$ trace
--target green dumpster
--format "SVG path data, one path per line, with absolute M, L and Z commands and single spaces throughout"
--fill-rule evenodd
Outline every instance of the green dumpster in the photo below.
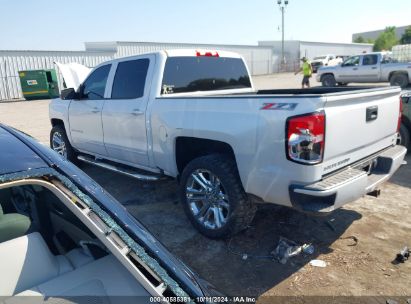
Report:
M 43 99 L 47 99 L 54 98 L 59 96 L 58 82 L 56 73 L 54 69 L 50 69 L 48 70 L 33 70 L 19 71 L 19 76 L 23 95 L 26 100 Z

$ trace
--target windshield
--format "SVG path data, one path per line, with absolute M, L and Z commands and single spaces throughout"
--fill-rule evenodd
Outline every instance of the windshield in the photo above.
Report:
M 245 65 L 242 59 L 238 58 L 204 57 L 171 57 L 167 59 L 165 67 L 162 85 L 162 90 L 161 94 L 183 93 L 201 91 L 225 90 L 232 89 L 251 88 L 251 82 Z

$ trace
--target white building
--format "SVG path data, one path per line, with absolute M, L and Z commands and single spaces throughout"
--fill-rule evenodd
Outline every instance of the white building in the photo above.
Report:
M 272 72 L 273 62 L 272 48 L 263 46 L 251 45 L 231 45 L 199 44 L 177 43 L 138 42 L 113 41 L 115 42 L 85 42 L 86 51 L 97 52 L 114 52 L 116 57 L 123 57 L 141 54 L 167 49 L 200 49 L 223 50 L 235 52 L 241 54 L 246 61 L 252 75 L 262 75 L 274 73 Z
M 91 67 L 95 66 L 102 62 L 115 58 L 136 55 L 166 49 L 186 48 L 201 49 L 226 50 L 236 52 L 242 55 L 246 60 L 252 75 L 260 75 L 273 73 L 273 59 L 272 48 L 254 45 L 222 45 L 200 44 L 172 43 L 132 42 L 87 42 L 85 45 L 86 51 L 32 51 L 0 50 L 0 101 L 18 99 L 23 98 L 18 73 L 18 71 L 25 70 L 51 69 L 56 68 L 54 64 L 57 61 L 63 63 L 76 62 Z M 62 84 L 61 75 L 58 73 L 60 89 Z
M 330 54 L 339 55 L 344 55 L 348 56 L 372 51 L 373 45 L 371 44 L 345 43 L 312 42 L 296 40 L 286 40 L 284 43 L 284 51 L 286 62 L 286 69 L 289 71 L 295 71 L 300 65 L 300 58 L 305 57 L 311 59 L 318 56 Z M 282 41 L 260 41 L 258 46 L 272 47 L 274 58 L 273 57 L 274 72 L 279 71 L 280 67 L 282 47 Z

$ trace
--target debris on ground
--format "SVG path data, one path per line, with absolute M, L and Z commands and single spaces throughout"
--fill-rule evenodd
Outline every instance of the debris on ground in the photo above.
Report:
M 353 243 L 346 246 L 350 246 L 352 247 L 357 245 L 359 241 L 357 237 L 353 236 L 349 236 L 347 237 L 341 237 L 338 239 L 343 240 L 349 240 L 349 239 L 353 240 Z
M 325 261 L 321 260 L 311 260 L 309 263 L 311 266 L 316 267 L 324 268 L 328 265 L 327 264 Z
M 411 250 L 407 247 L 404 247 L 397 255 L 395 261 L 400 262 L 398 263 L 403 263 L 409 259 L 410 257 Z
M 296 256 L 302 253 L 308 254 L 310 255 L 314 253 L 314 246 L 311 244 L 305 244 L 301 245 L 301 246 L 296 243 L 295 242 L 281 236 L 278 244 L 274 251 L 271 253 L 273 257 L 277 260 L 282 264 L 286 264 L 289 258 L 295 256 Z

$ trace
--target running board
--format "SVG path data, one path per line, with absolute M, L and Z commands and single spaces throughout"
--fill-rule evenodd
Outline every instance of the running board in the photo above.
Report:
M 81 161 L 112 171 L 123 174 L 130 177 L 143 181 L 156 181 L 160 180 L 163 176 L 159 175 L 152 175 L 140 173 L 137 171 L 143 171 L 129 167 L 125 167 L 112 164 L 90 157 L 82 155 L 79 155 L 77 158 Z

